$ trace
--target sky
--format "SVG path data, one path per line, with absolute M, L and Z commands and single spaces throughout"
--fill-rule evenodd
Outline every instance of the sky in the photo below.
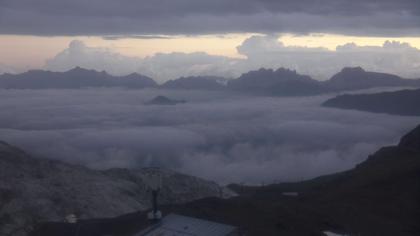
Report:
M 235 77 L 249 70 L 261 67 L 288 67 L 322 80 L 326 79 L 342 67 L 359 65 L 368 69 L 398 74 L 407 77 L 420 77 L 420 59 L 418 51 L 420 47 L 420 2 L 415 0 L 356 0 L 352 1 L 338 0 L 304 0 L 300 1 L 284 0 L 140 0 L 125 0 L 116 2 L 112 0 L 75 1 L 55 0 L 1 0 L 0 5 L 0 73 L 11 72 L 20 72 L 30 69 L 62 70 L 71 68 L 77 60 L 82 61 L 80 66 L 96 69 L 104 69 L 115 74 L 126 74 L 132 72 L 137 72 L 155 77 L 161 82 L 181 76 L 196 75 L 205 75 L 212 71 L 218 75 L 226 77 Z M 62 55 L 76 39 L 88 48 L 95 48 L 95 56 L 87 55 L 93 50 L 86 50 L 65 60 Z M 383 47 L 386 41 L 397 42 L 404 46 L 390 55 L 388 50 L 381 50 L 373 47 Z M 104 51 L 118 57 L 119 61 L 107 62 L 102 58 L 103 65 L 93 63 L 92 57 L 105 57 Z M 353 45 L 357 47 L 346 47 L 347 52 L 337 64 L 335 56 L 330 56 L 346 45 Z M 316 56 L 333 63 L 331 68 L 314 69 L 325 65 L 316 63 Z M 182 64 L 168 65 L 167 60 L 179 59 L 180 53 Z M 238 49 L 246 42 L 255 49 L 245 51 Z M 163 66 L 171 66 L 179 69 L 160 72 Z M 252 37 L 263 37 L 261 41 L 251 45 Z M 118 63 L 113 69 L 108 68 L 110 63 Z M 235 68 L 223 68 L 224 63 Z M 193 64 L 194 59 L 202 62 Z M 61 54 L 60 61 L 55 61 Z M 201 53 L 199 59 L 197 53 Z

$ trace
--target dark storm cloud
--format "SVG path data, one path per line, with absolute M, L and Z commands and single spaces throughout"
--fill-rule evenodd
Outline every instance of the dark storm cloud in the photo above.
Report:
M 114 35 L 110 36 L 103 36 L 102 38 L 105 40 L 115 40 L 131 38 L 132 39 L 171 39 L 172 37 L 157 35 Z
M 135 1 L 131 0 L 118 1 L 106 0 L 94 0 L 90 1 L 78 0 L 71 1 L 57 0 L 42 0 L 38 1 L 24 0 L 8 0 L 0 2 L 0 33 L 7 34 L 66 35 L 171 34 L 191 34 L 241 32 L 291 32 L 296 33 L 319 32 L 329 32 L 355 34 L 396 35 L 419 34 L 420 22 L 420 2 L 415 0 L 363 0 L 303 0 L 299 1 L 291 0 L 157 0 L 150 1 L 146 0 Z

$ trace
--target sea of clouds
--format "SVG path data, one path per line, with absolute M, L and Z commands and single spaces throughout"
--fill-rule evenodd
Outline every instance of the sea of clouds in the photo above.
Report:
M 22 148 L 36 157 L 55 159 L 99 169 L 115 168 L 137 168 L 149 166 L 158 166 L 172 169 L 224 183 L 249 183 L 256 184 L 287 181 L 297 181 L 352 168 L 382 146 L 397 143 L 400 137 L 419 123 L 417 118 L 320 107 L 321 103 L 334 95 L 292 98 L 246 96 L 221 92 L 151 90 L 129 90 L 115 89 L 54 90 L 0 90 L 0 139 Z M 188 100 L 187 103 L 174 106 L 150 106 L 143 103 L 158 95 L 164 95 L 174 99 Z

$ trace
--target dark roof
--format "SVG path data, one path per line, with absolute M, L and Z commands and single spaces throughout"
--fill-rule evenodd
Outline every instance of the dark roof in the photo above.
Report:
M 151 226 L 144 213 L 134 213 L 130 214 L 114 218 L 97 219 L 89 220 L 81 220 L 77 223 L 73 224 L 61 222 L 48 222 L 40 224 L 36 227 L 34 231 L 29 234 L 31 236 L 90 236 L 117 235 L 132 235 Z

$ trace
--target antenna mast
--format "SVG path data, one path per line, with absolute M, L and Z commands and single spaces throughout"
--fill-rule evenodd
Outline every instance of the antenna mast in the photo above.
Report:
M 162 182 L 160 173 L 156 172 L 155 173 L 151 173 L 144 178 L 146 185 L 151 189 L 152 195 L 152 211 L 148 213 L 148 218 L 149 220 L 157 222 L 158 221 L 162 218 L 162 214 L 161 213 L 158 209 L 158 194 L 161 188 Z

